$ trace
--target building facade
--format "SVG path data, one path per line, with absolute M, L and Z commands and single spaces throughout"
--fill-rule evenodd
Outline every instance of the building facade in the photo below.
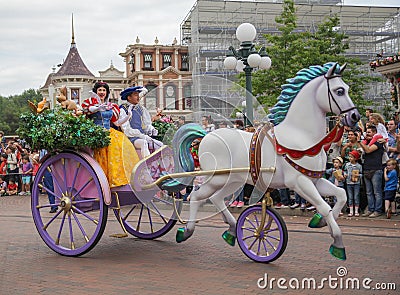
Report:
M 172 45 L 159 45 L 157 37 L 153 45 L 141 44 L 137 37 L 136 44 L 127 46 L 125 52 L 120 53 L 126 64 L 126 72 L 116 69 L 111 62 L 110 67 L 103 71 L 99 71 L 99 75 L 95 76 L 86 66 L 78 51 L 74 38 L 74 32 L 72 28 L 72 40 L 68 54 L 58 71 L 53 66 L 53 72 L 49 74 L 43 87 L 39 88 L 43 97 L 48 97 L 52 107 L 57 104 L 56 97 L 60 88 L 66 85 L 68 98 L 79 104 L 89 96 L 95 82 L 100 81 L 108 83 L 110 87 L 110 101 L 120 104 L 120 94 L 123 89 L 132 86 L 144 86 L 150 90 L 142 102 L 151 113 L 155 113 L 157 108 L 163 109 L 164 114 L 173 116 L 184 115 L 191 113 L 190 105 L 191 89 L 191 74 L 189 67 L 188 48 L 177 44 L 176 38 Z
M 191 73 L 189 69 L 189 59 L 187 46 L 178 45 L 176 40 L 170 45 L 159 45 L 156 37 L 153 45 L 149 45 L 141 44 L 138 37 L 135 45 L 128 45 L 125 52 L 119 54 L 124 58 L 126 69 L 126 76 L 130 84 L 144 86 L 150 91 L 144 99 L 143 103 L 149 110 L 153 110 L 157 108 L 163 109 L 165 114 L 176 115 L 190 113 L 190 102 L 192 82 Z

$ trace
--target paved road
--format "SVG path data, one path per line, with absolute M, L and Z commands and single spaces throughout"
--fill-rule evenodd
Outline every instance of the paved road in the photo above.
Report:
M 191 239 L 181 244 L 175 242 L 175 229 L 160 239 L 153 241 L 142 240 L 132 237 L 122 239 L 110 238 L 110 234 L 121 231 L 111 212 L 105 233 L 99 243 L 92 251 L 80 258 L 69 258 L 58 255 L 45 246 L 35 229 L 30 212 L 30 198 L 26 196 L 0 198 L 0 294 L 314 294 L 400 294 L 400 218 L 390 219 L 354 219 L 342 218 L 338 221 L 343 231 L 348 258 L 345 262 L 334 259 L 328 252 L 331 239 L 326 230 L 307 229 L 308 216 L 284 216 L 289 230 L 289 243 L 283 256 L 271 264 L 261 264 L 250 261 L 241 251 L 238 246 L 232 248 L 225 243 L 220 236 L 226 227 L 222 222 L 219 215 L 199 222 L 194 235 Z M 361 285 L 359 290 L 350 290 L 345 288 L 345 279 L 365 280 L 365 285 L 375 289 L 376 283 L 395 283 L 397 290 L 367 290 Z M 311 278 L 315 279 L 318 285 L 324 280 L 323 290 L 309 290 L 307 283 L 301 290 L 301 282 Z M 279 289 L 276 280 L 281 279 L 287 280 L 281 284 L 289 289 Z M 342 279 L 343 287 L 329 288 L 329 276 L 332 287 Z M 267 280 L 273 286 L 261 290 Z M 300 282 L 300 289 L 294 289 L 296 281 Z M 347 275 L 341 277 L 337 274 L 346 271 Z

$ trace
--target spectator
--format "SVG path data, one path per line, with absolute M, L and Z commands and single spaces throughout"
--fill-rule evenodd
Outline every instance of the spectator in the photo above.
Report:
M 2 153 L 0 157 L 0 175 L 6 175 L 7 171 L 7 158 L 8 158 L 7 154 L 3 153 Z
M 243 121 L 238 119 L 238 121 L 237 119 L 234 123 L 234 128 L 241 130 L 244 130 L 244 125 Z
M 0 196 L 5 196 L 7 189 L 7 184 L 5 180 L 3 175 L 0 175 Z
M 186 122 L 185 116 L 179 116 L 178 121 L 176 121 L 176 127 L 179 128 L 185 124 Z
M 379 141 L 372 142 L 373 137 L 377 134 L 377 129 L 374 125 L 367 127 L 366 134 L 366 141 L 360 141 L 361 146 L 365 152 L 364 161 L 364 173 L 363 173 L 368 202 L 368 208 L 362 216 L 368 216 L 372 218 L 377 217 L 381 215 L 382 199 L 382 156 L 384 152 L 384 144 Z
M 241 208 L 244 206 L 244 185 L 243 187 L 236 191 L 233 196 L 234 197 L 234 201 L 230 204 L 231 209 L 232 208 L 234 207 Z
M 345 178 L 344 175 L 342 168 L 343 163 L 343 159 L 339 156 L 340 157 L 336 157 L 333 161 L 333 168 L 331 168 L 326 170 L 326 174 L 328 175 L 328 180 L 334 184 L 336 186 L 344 189 Z M 336 198 L 334 198 L 333 203 L 334 205 L 336 202 Z M 308 207 L 307 210 L 312 210 L 315 208 L 312 208 Z
M 9 182 L 7 188 L 7 195 L 11 196 L 12 195 L 17 195 L 18 193 L 18 185 L 15 181 L 13 177 L 12 176 L 9 180 Z
M 299 195 L 299 194 L 295 192 L 295 203 L 289 207 L 292 209 L 294 209 L 300 207 L 300 208 L 303 212 L 306 208 L 306 200 Z
M 9 146 L 6 148 L 7 160 L 7 173 L 8 175 L 12 175 L 13 178 L 18 175 L 19 171 L 19 169 L 17 165 L 18 163 L 17 157 L 15 153 L 15 150 L 13 146 Z
M 201 121 L 202 127 L 207 133 L 211 132 L 215 130 L 215 125 L 211 123 L 211 117 L 207 116 L 203 116 Z
M 345 164 L 344 170 L 345 174 L 344 175 L 346 179 L 346 187 L 348 199 L 349 212 L 348 215 L 350 217 L 354 216 L 358 217 L 359 215 L 360 194 L 361 182 L 362 166 L 358 162 L 360 157 L 360 153 L 356 150 L 352 150 L 349 154 L 349 162 Z M 354 209 L 352 208 L 354 204 Z
M 276 209 L 284 208 L 288 208 L 290 204 L 290 192 L 288 188 L 284 188 L 286 189 L 279 189 L 280 201 L 275 206 Z
M 369 119 L 370 117 L 370 122 L 375 126 L 377 130 L 377 134 L 381 134 L 384 139 L 388 139 L 388 133 L 386 129 L 384 120 L 382 116 L 380 114 L 376 113 L 371 113 Z
M 345 164 L 346 163 L 349 161 L 349 153 L 354 150 L 359 150 L 357 151 L 362 152 L 362 149 L 360 145 L 357 140 L 358 133 L 352 130 L 349 130 L 347 133 L 347 139 L 344 143 L 343 141 L 343 145 L 341 149 L 341 156 L 343 159 Z
M 30 186 L 32 175 L 33 170 L 33 166 L 31 163 L 28 155 L 24 155 L 22 159 L 22 190 L 20 193 L 20 195 L 28 195 L 30 191 Z
M 397 189 L 399 170 L 396 159 L 389 159 L 386 164 L 386 166 L 384 169 L 384 175 L 385 185 L 384 189 L 385 209 L 387 219 L 390 219 L 392 214 L 395 214 L 396 209 L 394 200 L 396 195 Z
M 0 151 L 3 152 L 5 151 L 6 145 L 6 139 L 4 135 L 4 132 L 2 131 L 0 131 Z
M 228 126 L 226 122 L 227 121 L 221 121 L 220 123 L 219 121 L 218 128 L 218 129 L 223 128 L 228 128 Z
M 388 154 L 389 158 L 396 159 L 398 158 L 399 154 L 397 150 L 397 137 L 398 135 L 396 131 L 396 125 L 394 120 L 392 119 L 387 122 L 388 140 Z
M 342 141 L 342 139 L 335 143 L 332 143 L 327 151 L 327 160 L 326 169 L 334 168 L 333 167 L 333 159 L 338 158 L 336 157 L 340 156 Z
M 39 154 L 34 154 L 32 158 L 32 163 L 33 167 L 32 172 L 32 181 L 33 181 L 40 167 L 39 158 Z

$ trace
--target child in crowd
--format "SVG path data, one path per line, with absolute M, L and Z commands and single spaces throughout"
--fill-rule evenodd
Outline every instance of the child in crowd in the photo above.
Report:
M 3 153 L 2 153 L 0 157 L 0 175 L 6 175 L 7 171 L 7 156 L 8 158 L 7 154 Z
M 348 216 L 350 217 L 354 216 L 359 217 L 360 190 L 361 186 L 361 182 L 362 166 L 357 162 L 360 158 L 360 154 L 357 150 L 353 150 L 349 152 L 349 162 L 345 164 L 344 168 L 347 187 L 347 191 L 349 211 Z M 354 210 L 352 209 L 354 204 Z
M 14 178 L 10 178 L 9 181 L 7 188 L 7 195 L 11 196 L 12 195 L 17 195 L 18 191 L 18 185 L 15 181 Z
M 33 170 L 33 166 L 31 163 L 28 155 L 24 155 L 22 159 L 22 190 L 20 193 L 20 195 L 28 195 L 30 191 L 30 185 L 32 176 L 31 175 Z
M 7 184 L 4 179 L 4 176 L 0 175 L 0 196 L 5 196 L 7 188 Z
M 40 167 L 39 158 L 39 154 L 34 154 L 32 158 L 32 167 L 33 165 L 32 174 L 32 181 L 33 181 Z
M 385 185 L 384 189 L 385 209 L 386 215 L 389 220 L 391 216 L 391 215 L 395 213 L 395 204 L 394 200 L 396 195 L 398 180 L 399 170 L 396 159 L 390 159 L 386 162 L 386 166 L 384 169 L 384 175 Z
M 330 181 L 337 186 L 341 188 L 344 188 L 344 184 L 345 178 L 343 174 L 342 165 L 343 165 L 343 161 L 342 157 L 339 156 L 333 159 L 333 168 L 327 169 L 325 173 L 327 174 L 328 178 L 329 182 Z M 333 202 L 334 204 L 336 203 L 336 199 L 335 197 Z M 339 214 L 342 215 L 342 213 Z

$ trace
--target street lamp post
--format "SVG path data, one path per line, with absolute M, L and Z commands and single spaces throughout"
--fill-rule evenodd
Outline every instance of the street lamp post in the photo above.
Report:
M 251 74 L 254 68 L 269 69 L 271 65 L 271 59 L 268 57 L 264 46 L 257 52 L 253 43 L 256 36 L 256 29 L 251 23 L 243 23 L 236 29 L 236 37 L 241 42 L 239 50 L 235 50 L 233 46 L 229 46 L 229 51 L 224 61 L 225 68 L 229 70 L 245 71 L 246 85 L 246 104 L 245 111 L 246 115 L 245 117 L 246 121 L 244 125 L 248 126 L 253 124 L 253 108 L 252 89 Z

